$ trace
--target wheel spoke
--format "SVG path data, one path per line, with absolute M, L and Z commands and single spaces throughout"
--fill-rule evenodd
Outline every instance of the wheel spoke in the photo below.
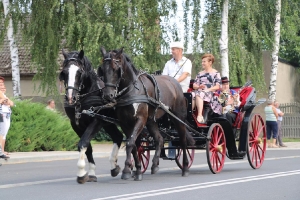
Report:
M 144 159 L 149 160 L 148 158 L 149 157 L 144 154 L 144 153 L 142 154 L 141 154 Z
M 217 171 L 218 171 L 219 168 L 218 165 L 219 167 L 218 162 L 218 154 L 215 154 L 215 163 Z
M 259 132 L 260 134 L 264 128 L 264 126 L 261 126 L 257 135 L 258 136 L 259 136 Z
M 221 144 L 218 144 L 223 147 L 225 143 L 226 142 L 222 142 Z
M 141 160 L 140 160 L 143 168 L 145 169 L 146 167 L 145 168 L 146 165 L 143 159 Z
M 221 141 L 222 135 L 223 134 L 219 134 L 218 141 L 217 142 L 219 143 Z

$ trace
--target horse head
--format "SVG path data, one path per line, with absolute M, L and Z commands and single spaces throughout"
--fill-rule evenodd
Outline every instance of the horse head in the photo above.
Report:
M 115 99 L 118 95 L 119 90 L 123 89 L 126 85 L 126 83 L 128 80 L 125 76 L 127 75 L 123 73 L 129 70 L 124 69 L 126 68 L 126 58 L 123 54 L 123 48 L 119 49 L 120 50 L 115 50 L 108 52 L 103 48 L 105 47 L 101 47 L 101 51 L 103 58 L 103 62 L 102 66 L 98 68 L 98 76 L 102 78 L 106 87 L 103 90 L 103 98 L 111 102 L 116 100 Z
M 65 60 L 64 59 L 62 70 L 59 76 L 60 81 L 64 81 L 64 83 L 66 91 L 66 100 L 70 106 L 76 103 L 77 96 L 82 88 L 83 87 L 82 82 L 82 77 L 84 76 L 86 67 L 86 59 L 84 55 L 84 51 L 82 50 L 79 52 L 75 52 L 77 51 L 66 53 L 63 49 L 62 51 L 63 55 Z

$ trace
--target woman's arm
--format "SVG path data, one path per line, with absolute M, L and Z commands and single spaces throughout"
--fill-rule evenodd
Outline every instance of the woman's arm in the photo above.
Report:
M 284 114 L 281 110 L 278 114 L 279 117 L 280 115 L 280 117 L 284 116 Z
M 278 118 L 278 114 L 276 109 L 273 105 L 272 108 L 272 109 L 276 117 L 277 120 Z
M 210 88 L 208 88 L 208 91 L 215 92 L 215 91 L 220 89 L 220 85 L 218 84 L 216 84 L 216 85 Z
M 214 86 L 210 88 L 208 88 L 208 91 L 215 92 L 215 91 L 220 89 L 221 87 L 220 88 L 221 84 L 221 78 L 220 74 L 217 70 L 213 71 L 216 72 L 215 76 L 213 78 L 213 83 L 212 83 Z

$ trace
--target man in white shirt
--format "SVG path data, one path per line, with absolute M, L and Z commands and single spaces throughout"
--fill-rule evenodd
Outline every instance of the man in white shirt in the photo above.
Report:
M 182 88 L 183 92 L 187 92 L 190 83 L 192 70 L 192 65 L 191 61 L 187 58 L 183 56 L 183 53 L 184 47 L 182 42 L 172 42 L 170 45 L 173 58 L 166 63 L 162 73 L 162 75 L 168 75 L 176 79 L 180 84 Z

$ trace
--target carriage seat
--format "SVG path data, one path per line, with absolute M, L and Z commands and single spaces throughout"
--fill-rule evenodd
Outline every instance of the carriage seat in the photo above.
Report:
M 202 116 L 204 117 L 204 121 L 207 121 L 209 112 L 211 108 L 210 102 L 204 101 L 203 103 L 203 107 Z M 193 117 L 197 124 L 199 125 L 200 123 L 197 122 L 197 118 L 198 112 L 196 105 L 193 111 Z M 190 93 L 194 90 L 193 88 L 193 84 L 195 80 L 193 79 L 191 79 L 190 82 L 189 87 L 187 91 L 189 93 Z

